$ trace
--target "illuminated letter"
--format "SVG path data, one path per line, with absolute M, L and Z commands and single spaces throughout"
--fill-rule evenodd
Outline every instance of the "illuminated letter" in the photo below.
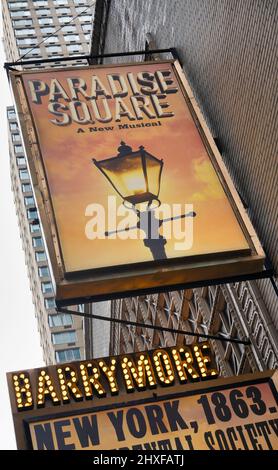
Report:
M 147 380 L 150 388 L 156 387 L 156 382 L 152 366 L 148 354 L 141 354 L 137 362 L 137 367 L 131 358 L 127 357 L 122 357 L 121 364 L 126 385 L 127 392 L 133 392 L 135 388 L 134 381 L 138 389 L 145 389 L 147 384 L 146 385 Z
M 98 365 L 105 375 L 108 381 L 112 396 L 113 395 L 118 394 L 119 389 L 115 375 L 116 373 L 116 369 L 115 364 L 116 366 L 116 361 L 115 359 L 111 359 L 111 361 L 110 366 L 106 366 L 108 365 L 103 361 L 104 360 L 98 361 Z
M 60 403 L 60 401 L 55 390 L 49 375 L 46 374 L 46 371 L 42 370 L 38 378 L 38 389 L 37 404 L 40 408 L 41 407 L 45 405 L 45 396 L 48 395 L 51 399 L 54 405 L 56 405 Z
M 18 410 L 24 410 L 29 408 L 33 406 L 33 400 L 31 390 L 30 380 L 28 375 L 24 373 L 20 373 L 19 375 L 13 375 L 13 381 L 14 389 L 16 400 Z
M 193 359 L 192 354 L 190 348 L 184 347 L 186 348 L 181 348 L 175 349 L 174 347 L 171 351 L 174 359 L 180 382 L 182 383 L 187 382 L 188 378 L 186 372 L 193 378 L 191 379 L 195 379 L 199 378 L 199 374 L 198 373 L 194 368 L 192 364 L 193 363 Z
M 57 369 L 60 386 L 62 393 L 62 399 L 64 403 L 68 403 L 70 400 L 69 392 L 70 390 L 71 394 L 76 401 L 79 401 L 83 399 L 82 394 L 76 384 L 77 382 L 76 373 L 74 369 L 72 367 L 66 366 L 67 367 L 59 368 Z
M 46 95 L 49 93 L 49 88 L 47 84 L 42 81 L 38 80 L 33 80 L 35 81 L 28 81 L 29 86 L 31 94 L 32 101 L 37 104 L 41 104 L 41 96 Z
M 106 395 L 105 389 L 104 389 L 103 385 L 99 382 L 100 374 L 99 368 L 94 365 L 91 363 L 82 363 L 84 364 L 80 364 L 81 376 L 82 376 L 83 384 L 85 392 L 85 396 L 87 399 L 92 398 L 93 394 L 92 388 L 93 386 L 96 392 L 99 397 L 105 397 Z
M 173 383 L 174 379 L 174 373 L 172 365 L 170 358 L 168 354 L 165 350 L 161 349 L 163 350 L 158 350 L 154 351 L 153 355 L 153 359 L 159 381 L 164 385 L 169 385 Z
M 216 368 L 212 366 L 214 366 L 213 359 L 208 355 L 210 352 L 209 342 L 203 342 L 198 344 L 194 345 L 194 354 L 197 360 L 199 369 L 202 376 L 203 377 L 209 376 L 213 376 L 217 377 L 218 376 L 218 372 Z

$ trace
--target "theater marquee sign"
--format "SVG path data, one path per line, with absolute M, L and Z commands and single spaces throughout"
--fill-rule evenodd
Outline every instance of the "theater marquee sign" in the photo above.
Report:
M 208 343 L 204 342 L 190 347 L 180 347 L 161 349 L 147 352 L 54 366 L 33 370 L 8 373 L 9 388 L 16 434 L 18 449 L 63 450 L 110 450 L 114 449 L 149 450 L 183 449 L 188 450 L 202 449 L 217 450 L 278 449 L 277 373 L 269 372 L 219 379 Z
M 173 61 L 158 61 L 122 65 L 94 66 L 26 72 L 11 71 L 10 75 L 24 139 L 33 185 L 55 277 L 57 303 L 70 305 L 75 300 L 87 298 L 101 299 L 151 289 L 177 286 L 189 283 L 257 272 L 263 270 L 264 254 L 198 107 L 185 77 L 178 63 Z

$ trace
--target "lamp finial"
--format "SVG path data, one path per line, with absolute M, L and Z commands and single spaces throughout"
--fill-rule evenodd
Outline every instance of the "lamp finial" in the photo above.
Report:
M 119 151 L 118 155 L 119 157 L 124 156 L 132 152 L 132 148 L 130 146 L 126 145 L 126 144 L 123 140 L 122 142 L 121 140 L 120 145 L 118 148 L 118 153 Z

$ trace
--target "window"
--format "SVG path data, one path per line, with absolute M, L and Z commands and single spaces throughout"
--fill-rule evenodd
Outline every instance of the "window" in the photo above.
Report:
M 42 34 L 51 34 L 55 32 L 55 28 L 53 27 L 45 27 L 41 28 L 41 30 Z
M 21 180 L 25 180 L 29 179 L 29 174 L 27 169 L 21 169 L 23 170 L 19 170 L 19 175 Z
M 21 140 L 20 135 L 18 134 L 12 134 L 12 140 L 13 142 L 17 142 Z
M 28 28 L 24 29 L 15 30 L 15 35 L 18 36 L 35 35 L 35 29 L 26 29 Z
M 35 203 L 34 198 L 31 196 L 26 197 L 24 198 L 25 204 L 26 206 L 30 205 L 34 205 Z
M 91 34 L 86 34 L 84 35 L 86 40 L 87 41 L 89 42 L 91 39 Z
M 71 314 L 65 314 L 67 313 L 62 314 L 48 315 L 49 322 L 49 326 L 52 327 L 71 326 L 72 324 L 73 323 Z
M 68 14 L 72 13 L 71 12 L 70 8 L 58 8 L 57 10 L 56 8 L 56 13 L 59 15 Z
M 51 18 L 40 18 L 39 20 L 38 18 L 38 23 L 41 25 L 48 25 L 53 24 L 53 19 Z
M 51 37 L 47 38 L 46 37 L 45 44 L 56 43 L 58 42 L 58 37 L 56 36 L 49 36 Z
M 55 299 L 53 298 L 47 298 L 44 300 L 45 306 L 48 309 L 52 309 L 56 308 Z
M 27 183 L 23 183 L 22 186 L 22 190 L 24 193 L 28 192 L 32 192 L 32 188 L 31 184 Z
M 35 7 L 41 7 L 48 6 L 48 1 L 46 0 L 33 0 L 33 3 Z
M 32 240 L 33 245 L 35 248 L 42 247 L 43 247 L 43 241 L 42 237 L 34 237 Z
M 17 157 L 17 165 L 26 165 L 26 162 L 25 157 Z
M 62 53 L 62 49 L 61 46 L 57 46 L 56 45 L 52 46 L 48 46 L 46 47 L 48 55 L 49 53 L 53 54 Z
M 11 11 L 10 14 L 12 18 L 21 17 L 30 17 L 31 15 L 30 11 L 26 10 L 27 11 L 21 10 L 17 11 Z
M 78 52 L 82 51 L 82 46 L 79 44 L 74 44 L 70 45 L 67 45 L 68 50 L 71 52 Z
M 14 20 L 13 22 L 13 26 L 16 27 L 28 27 L 33 25 L 33 23 L 31 19 L 26 20 L 22 19 L 18 20 Z
M 38 9 L 37 15 L 40 16 L 46 16 L 50 15 L 50 10 L 48 9 L 40 9 L 39 11 Z
M 85 32 L 91 32 L 92 28 L 92 24 L 83 24 L 82 26 L 82 30 Z
M 31 223 L 30 226 L 30 232 L 32 233 L 36 233 L 40 231 L 40 224 L 38 223 Z
M 79 20 L 83 22 L 90 22 L 91 24 L 92 20 L 92 17 L 88 15 L 81 15 L 80 17 L 79 15 Z
M 16 114 L 14 109 L 9 109 L 7 113 L 9 119 L 14 119 L 16 118 Z
M 84 0 L 74 0 L 74 3 L 77 5 L 82 5 L 82 4 L 86 6 L 86 1 Z
M 28 209 L 27 212 L 27 216 L 28 220 L 39 218 L 38 217 L 37 209 L 33 208 L 32 209 Z
M 38 268 L 38 272 L 40 277 L 49 277 L 50 275 L 49 269 L 48 266 L 42 266 Z
M 20 145 L 14 145 L 15 154 L 16 153 L 23 153 L 23 147 Z
M 9 126 L 11 131 L 16 130 L 18 130 L 18 127 L 17 123 L 10 123 L 10 125 Z
M 62 30 L 65 33 L 74 33 L 78 30 L 76 30 L 76 26 L 72 25 L 67 25 L 69 26 L 64 26 Z
M 68 2 L 67 0 L 53 0 L 54 5 L 59 5 L 63 6 L 69 3 Z
M 45 294 L 49 293 L 53 293 L 53 287 L 51 282 L 50 281 L 48 282 L 42 282 L 41 284 L 42 292 Z
M 32 38 L 28 37 L 26 38 L 18 39 L 16 40 L 17 44 L 17 45 L 21 46 L 28 45 L 32 45 L 37 43 L 37 39 L 36 38 Z
M 80 39 L 79 35 L 65 35 L 64 38 L 65 41 L 75 41 L 79 42 L 80 40 Z
M 19 2 L 21 1 L 16 1 L 18 2 L 9 2 L 9 8 L 23 8 L 27 7 L 27 2 L 25 1 Z
M 37 252 L 35 253 L 36 261 L 39 262 L 48 260 L 46 258 L 46 253 L 43 251 L 39 252 Z
M 83 6 L 80 6 L 75 8 L 77 12 L 77 13 L 81 13 L 85 10 L 87 9 Z
M 62 23 L 66 23 L 72 20 L 72 17 L 64 16 L 60 17 L 59 18 L 59 22 Z
M 57 351 L 55 352 L 56 360 L 59 363 L 64 362 L 68 362 L 81 359 L 80 350 L 79 348 L 74 348 L 70 349 Z
M 52 341 L 54 345 L 61 344 L 75 343 L 76 341 L 76 333 L 73 329 L 73 331 L 68 331 L 56 333 L 52 333 Z

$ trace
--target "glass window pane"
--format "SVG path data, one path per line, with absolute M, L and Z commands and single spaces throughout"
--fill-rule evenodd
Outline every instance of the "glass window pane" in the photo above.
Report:
M 56 307 L 55 300 L 54 298 L 48 298 L 44 300 L 45 304 L 45 307 L 48 309 L 54 309 Z
M 42 277 L 49 277 L 50 275 L 49 269 L 48 266 L 42 266 L 38 268 L 39 276 Z M 55 299 L 50 299 L 53 300 Z
M 41 283 L 42 291 L 42 292 L 46 294 L 47 293 L 53 293 L 53 287 L 51 282 L 50 281 L 48 282 L 43 282 Z
M 30 205 L 34 205 L 35 203 L 34 198 L 31 196 L 27 196 L 29 197 L 25 197 L 24 200 L 26 206 Z
M 35 208 L 33 209 L 28 209 L 27 212 L 27 216 L 28 220 L 33 219 L 34 219 L 38 218 L 38 214 L 36 209 Z
M 23 147 L 20 145 L 14 145 L 15 154 L 16 153 L 23 153 Z
M 32 240 L 34 248 L 35 247 L 43 247 L 43 241 L 42 237 L 34 237 Z
M 19 175 L 21 180 L 25 180 L 29 179 L 29 174 L 27 169 L 21 169 L 23 170 L 19 170 Z
M 22 191 L 25 192 L 32 192 L 32 189 L 31 184 L 27 183 L 23 183 L 22 186 Z
M 36 259 L 38 262 L 42 261 L 46 261 L 46 253 L 43 251 L 39 252 L 36 252 L 35 255 Z
M 52 333 L 52 341 L 54 345 L 61 344 L 73 343 L 76 342 L 76 333 L 73 329 L 73 331 L 68 331 L 56 333 Z
M 80 349 L 78 348 L 73 348 L 71 349 L 56 351 L 55 356 L 56 356 L 56 360 L 58 363 L 63 362 L 68 362 L 81 359 Z
M 72 316 L 69 314 L 57 314 L 53 315 L 49 315 L 49 326 L 52 327 L 71 326 L 72 324 Z
M 39 223 L 31 223 L 30 225 L 30 229 L 31 233 L 35 233 L 40 231 L 40 227 Z
M 17 157 L 17 164 L 20 165 L 26 165 L 26 162 L 25 157 Z

